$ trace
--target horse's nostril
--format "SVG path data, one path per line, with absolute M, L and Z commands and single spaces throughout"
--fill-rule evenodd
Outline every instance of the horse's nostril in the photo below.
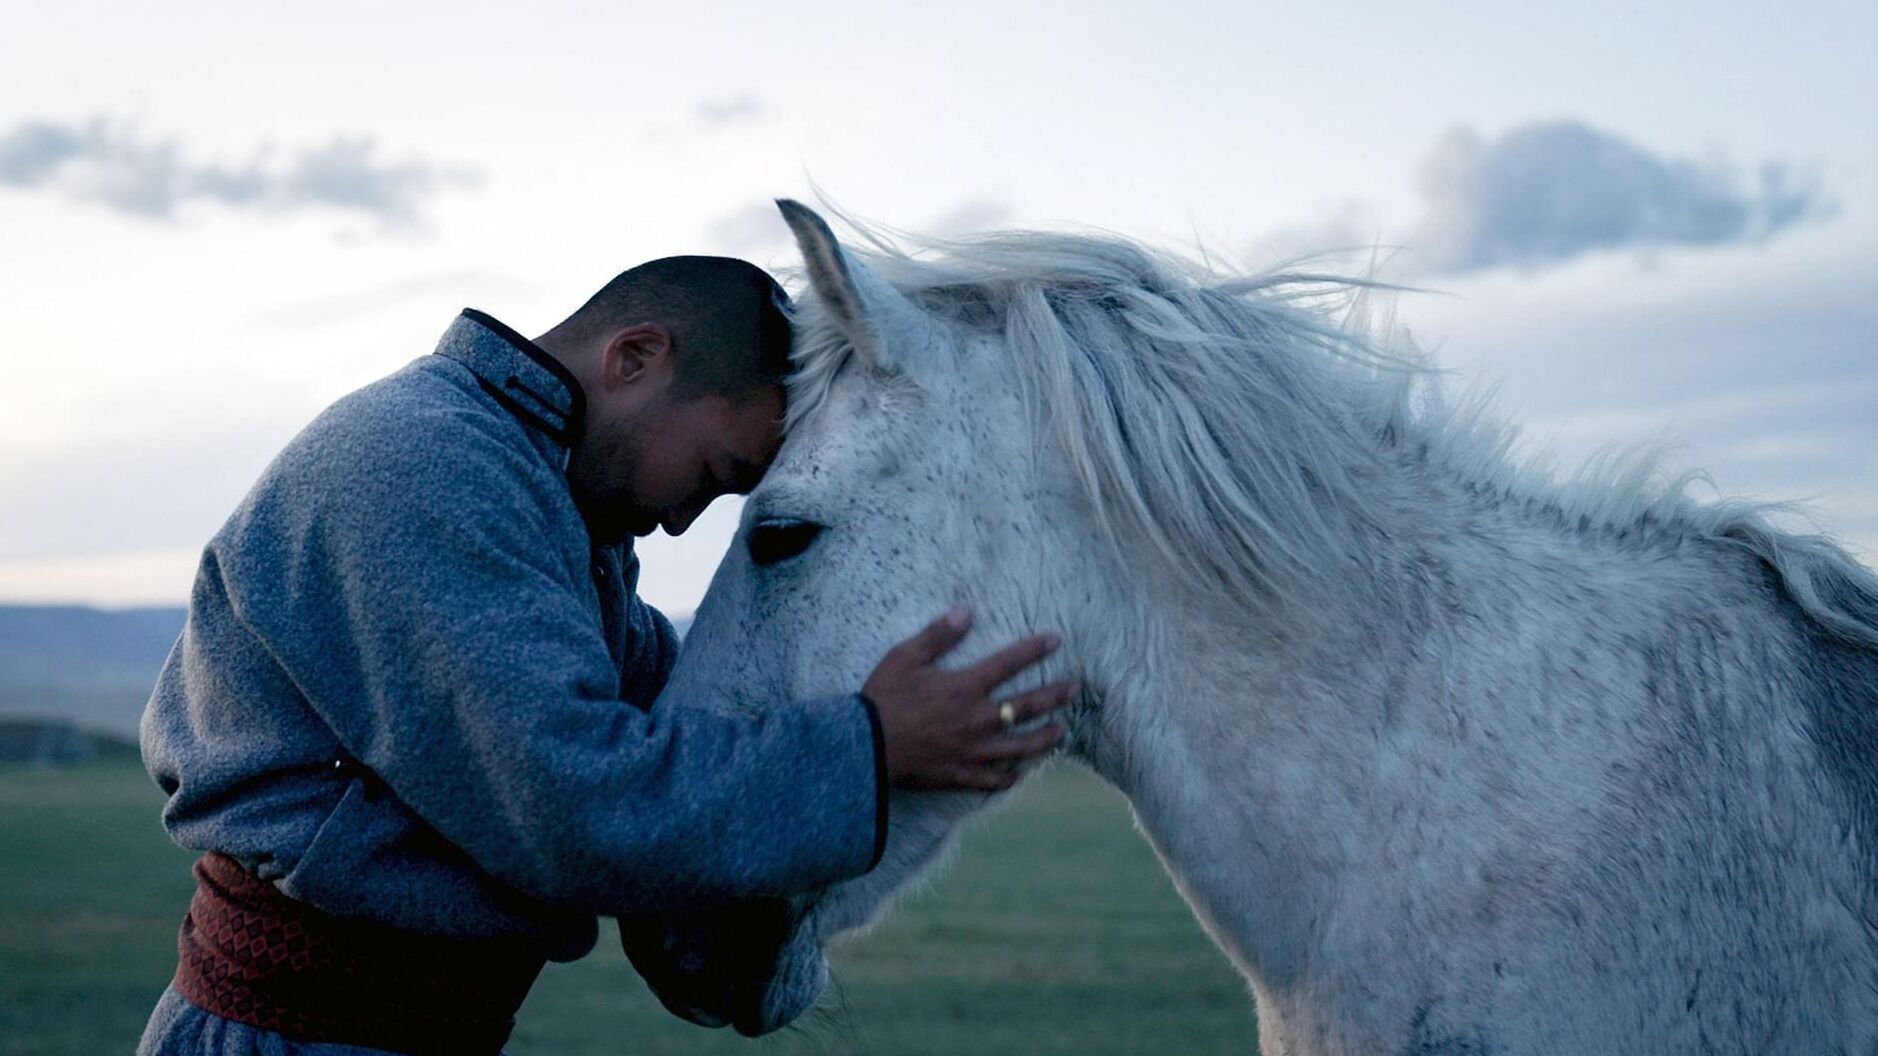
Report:
M 762 521 L 755 525 L 749 534 L 748 547 L 752 561 L 759 566 L 768 566 L 797 556 L 809 548 L 825 527 L 815 522 L 777 519 Z

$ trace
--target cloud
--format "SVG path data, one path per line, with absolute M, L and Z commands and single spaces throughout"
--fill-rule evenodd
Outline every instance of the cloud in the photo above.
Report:
M 1450 131 L 1421 166 L 1420 184 L 1428 208 L 1412 244 L 1426 256 L 1430 270 L 1455 273 L 1505 266 L 1531 268 L 1564 261 L 1595 250 L 1718 245 L 1762 240 L 1799 221 L 1831 211 L 1817 186 L 1781 163 L 1767 162 L 1750 178 L 1725 165 L 1656 156 L 1620 138 L 1571 120 L 1521 125 L 1490 142 L 1466 127 Z
M 429 304 L 441 313 L 462 304 L 520 302 L 549 292 L 543 283 L 501 270 L 478 268 L 460 268 L 417 273 L 336 293 L 298 299 L 247 315 L 245 322 L 258 338 L 284 330 L 300 333 L 352 325 L 416 304 Z
M 719 134 L 731 126 L 759 122 L 769 115 L 769 109 L 759 100 L 747 93 L 699 100 L 692 107 L 689 118 L 653 125 L 643 132 L 646 143 L 669 146 Z
M 1498 413 L 1519 426 L 1528 450 L 1550 449 L 1566 472 L 1596 453 L 1633 444 L 1665 447 L 1669 470 L 1706 469 L 1722 495 L 1763 500 L 1800 500 L 1814 507 L 1825 530 L 1871 550 L 1878 541 L 1878 369 L 1870 353 L 1878 311 L 1859 266 L 1873 255 L 1869 238 L 1845 244 L 1794 240 L 1772 269 L 1750 252 L 1695 253 L 1639 283 L 1629 263 L 1613 256 L 1551 275 L 1471 285 L 1465 297 L 1403 298 L 1397 318 L 1420 336 L 1438 338 L 1441 366 L 1454 372 L 1452 391 L 1490 387 Z
M 940 214 L 926 225 L 923 232 L 943 239 L 969 235 L 997 228 L 1005 224 L 1011 218 L 1012 210 L 1008 202 L 985 196 L 978 196 L 964 201 Z
M 780 249 L 790 244 L 788 229 L 774 204 L 766 201 L 733 211 L 708 224 L 704 232 L 707 243 L 712 251 L 734 255 L 749 256 Z
M 146 219 L 170 219 L 187 203 L 208 202 L 232 208 L 277 212 L 319 207 L 364 214 L 390 226 L 418 223 L 425 202 L 445 186 L 472 181 L 471 174 L 418 163 L 392 164 L 377 160 L 375 143 L 368 137 L 340 137 L 323 146 L 299 150 L 281 162 L 268 150 L 257 151 L 252 161 L 233 166 L 187 160 L 174 140 L 143 139 L 133 128 L 98 118 L 82 125 L 29 120 L 0 136 L 0 187 L 53 191 Z
M 200 401 L 174 396 L 177 407 L 157 423 L 138 429 L 101 428 L 99 434 L 78 444 L 33 448 L 14 444 L 0 445 L 0 508 L 9 512 L 0 525 L 0 561 L 201 545 L 234 508 L 268 461 L 318 409 L 285 382 L 259 383 L 246 378 L 241 382 L 251 406 L 234 406 L 235 398 Z M 238 382 L 222 378 L 231 391 Z M 167 390 L 152 387 L 161 399 Z
M 735 210 L 706 225 L 704 232 L 709 251 L 753 257 L 789 249 L 793 246 L 787 227 L 773 203 L 766 201 Z M 914 233 L 943 239 L 965 236 L 997 228 L 1009 220 L 1012 210 L 1003 200 L 981 195 L 967 198 L 938 213 L 925 224 L 908 229 Z
M 1275 228 L 1254 239 L 1247 248 L 1248 259 L 1263 267 L 1284 267 L 1330 260 L 1358 259 L 1362 256 L 1386 256 L 1397 247 L 1383 242 L 1380 232 L 1382 226 L 1373 209 L 1359 201 L 1351 200 L 1332 210 L 1323 210 L 1311 221 Z
M 748 93 L 734 96 L 700 101 L 696 106 L 695 111 L 700 121 L 708 125 L 720 125 L 761 117 L 765 110 L 760 102 Z

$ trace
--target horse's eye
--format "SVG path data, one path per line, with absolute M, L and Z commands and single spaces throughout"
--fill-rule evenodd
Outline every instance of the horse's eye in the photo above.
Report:
M 748 539 L 748 547 L 752 561 L 759 566 L 768 566 L 796 557 L 809 548 L 825 527 L 815 522 L 777 519 L 759 522 L 753 528 Z

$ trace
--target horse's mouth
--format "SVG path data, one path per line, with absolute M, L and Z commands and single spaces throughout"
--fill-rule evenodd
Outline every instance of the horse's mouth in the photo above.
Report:
M 633 964 L 668 1011 L 704 1027 L 719 1028 L 728 1025 L 749 1038 L 767 1034 L 789 1024 L 810 1008 L 826 986 L 828 968 L 820 949 L 799 926 L 801 918 L 786 902 L 774 900 L 727 909 L 707 916 L 675 921 L 620 921 L 621 942 Z

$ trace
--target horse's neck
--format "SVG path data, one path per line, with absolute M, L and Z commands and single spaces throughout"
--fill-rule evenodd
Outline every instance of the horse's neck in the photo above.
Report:
M 1361 752 L 1366 706 L 1377 699 L 1395 658 L 1410 646 L 1405 636 L 1384 640 L 1389 631 L 1375 608 L 1357 609 L 1352 592 L 1352 612 L 1316 610 L 1308 624 L 1334 631 L 1319 638 L 1243 616 L 1236 620 L 1185 601 L 1146 607 L 1110 624 L 1115 641 L 1104 653 L 1126 659 L 1102 685 L 1104 697 L 1079 745 L 1091 766 L 1126 793 L 1149 840 L 1210 935 L 1256 981 L 1282 981 L 1308 957 L 1312 922 L 1322 919 L 1347 870 L 1341 844 L 1365 839 L 1369 762 Z
M 1529 846 L 1536 832 L 1564 847 L 1593 811 L 1596 781 L 1642 721 L 1632 697 L 1656 637 L 1686 617 L 1688 600 L 1733 591 L 1751 603 L 1757 586 L 1711 547 L 1665 543 L 1633 547 L 1536 504 L 1481 498 L 1459 487 L 1402 492 L 1402 507 L 1351 546 L 1376 582 L 1317 598 L 1301 632 L 1179 604 L 1136 616 L 1160 627 L 1126 677 L 1118 678 L 1084 750 L 1095 767 L 1128 794 L 1149 837 L 1208 928 L 1262 988 L 1282 988 L 1323 952 L 1329 921 L 1374 932 L 1363 943 L 1386 942 L 1392 928 L 1408 946 L 1426 940 L 1410 902 L 1428 892 L 1472 892 L 1506 846 Z M 1348 907 L 1396 900 L 1387 918 L 1367 921 Z M 1506 868 L 1540 870 L 1547 865 L 1528 856 Z

